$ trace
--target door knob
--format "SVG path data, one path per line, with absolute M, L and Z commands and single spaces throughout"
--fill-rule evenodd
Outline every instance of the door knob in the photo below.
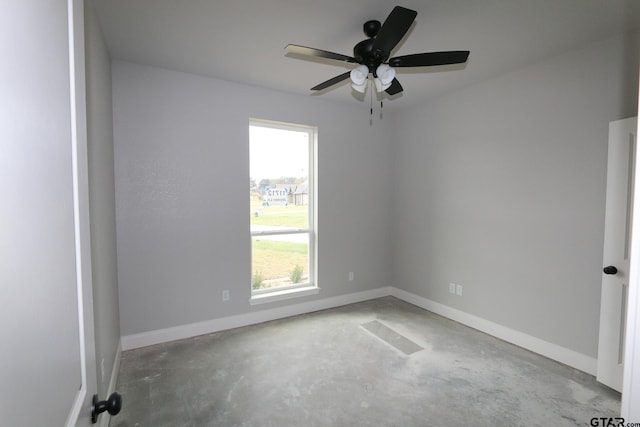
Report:
M 606 274 L 610 275 L 614 275 L 617 274 L 618 269 L 614 266 L 607 266 L 603 268 L 603 272 Z
M 120 412 L 122 404 L 122 398 L 120 394 L 115 392 L 109 396 L 107 400 L 99 401 L 98 399 L 98 395 L 94 394 L 93 398 L 93 402 L 91 414 L 91 419 L 93 424 L 97 423 L 97 419 L 99 414 L 106 411 L 111 415 L 116 415 Z

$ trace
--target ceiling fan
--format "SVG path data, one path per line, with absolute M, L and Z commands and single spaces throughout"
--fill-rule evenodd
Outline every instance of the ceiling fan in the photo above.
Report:
M 394 57 L 390 58 L 391 52 L 404 36 L 417 16 L 418 12 L 396 5 L 383 24 L 376 20 L 367 21 L 363 27 L 364 32 L 369 38 L 360 42 L 354 46 L 353 57 L 318 49 L 298 45 L 290 44 L 285 47 L 287 53 L 359 64 L 356 68 L 330 79 L 311 88 L 315 91 L 326 89 L 351 77 L 353 88 L 364 94 L 371 73 L 378 93 L 383 91 L 390 95 L 396 95 L 404 90 L 396 77 L 395 67 L 419 67 L 457 64 L 466 62 L 470 51 L 452 51 L 421 53 Z

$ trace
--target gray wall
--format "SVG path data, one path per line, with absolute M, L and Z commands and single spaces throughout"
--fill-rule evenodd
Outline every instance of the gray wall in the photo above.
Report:
M 368 107 L 355 101 L 352 105 L 334 105 L 316 97 L 296 96 L 173 71 L 113 61 L 113 84 L 119 283 L 122 335 L 129 335 L 290 304 L 289 301 L 250 307 L 250 253 L 248 180 L 249 176 L 248 129 L 249 117 L 319 126 L 318 165 L 319 295 L 292 300 L 301 302 L 386 286 L 390 283 L 392 263 L 391 238 L 391 143 L 392 116 L 387 114 L 384 122 L 369 126 Z M 221 292 L 230 289 L 230 302 L 222 303 Z M 355 271 L 355 281 L 348 282 L 348 271 Z
M 607 150 L 608 122 L 635 115 L 637 107 L 638 34 L 600 42 L 444 96 L 398 117 L 394 151 L 394 285 L 415 294 L 593 357 L 597 354 Z M 463 297 L 448 294 L 448 283 L 463 284 Z
M 112 113 L 111 62 L 94 11 L 92 1 L 87 1 L 85 7 L 85 33 L 88 155 L 91 243 L 92 272 L 93 276 L 94 320 L 98 392 L 101 398 L 106 396 L 116 354 L 120 340 L 120 331 L 118 301 L 116 242 L 114 159 Z
M 286 305 L 289 301 L 254 307 L 249 305 L 250 257 L 246 188 L 248 173 L 248 121 L 250 117 L 319 126 L 319 295 L 292 301 L 300 302 L 390 285 L 595 358 L 597 350 L 608 122 L 636 114 L 637 94 L 638 34 L 601 41 L 452 93 L 369 126 L 366 108 L 360 103 L 336 105 L 314 97 L 300 97 L 177 72 L 117 61 L 113 62 L 117 222 L 121 335 L 129 335 Z M 464 296 L 456 297 L 447 292 L 450 281 L 464 286 Z M 231 290 L 231 302 L 221 303 L 221 291 Z M 347 282 L 347 272 L 355 271 L 356 282 Z

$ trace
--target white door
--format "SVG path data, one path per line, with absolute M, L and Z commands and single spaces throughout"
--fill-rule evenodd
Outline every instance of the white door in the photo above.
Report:
M 91 398 L 95 388 L 95 366 L 90 268 L 90 254 L 88 250 L 86 174 L 86 135 L 84 109 L 83 3 L 75 0 L 2 0 L 0 18 L 0 51 L 2 55 L 0 71 L 0 335 L 2 342 L 0 353 L 0 424 L 10 426 L 89 426 Z
M 631 229 L 633 184 L 634 180 L 637 118 L 632 118 L 611 122 L 609 126 L 609 136 L 604 246 L 599 339 L 598 351 L 597 380 L 618 391 L 622 390 L 625 325 L 629 278 L 630 233 Z

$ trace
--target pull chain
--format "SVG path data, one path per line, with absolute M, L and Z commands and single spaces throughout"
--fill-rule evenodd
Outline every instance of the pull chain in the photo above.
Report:
M 374 88 L 370 80 L 367 83 L 371 90 L 370 91 L 370 126 L 374 125 L 373 124 L 373 98 Z M 380 104 L 379 119 L 382 120 L 383 118 L 383 96 L 384 96 L 381 92 L 380 97 Z
M 374 125 L 373 124 L 373 93 L 374 91 L 372 86 L 370 89 L 370 126 Z

